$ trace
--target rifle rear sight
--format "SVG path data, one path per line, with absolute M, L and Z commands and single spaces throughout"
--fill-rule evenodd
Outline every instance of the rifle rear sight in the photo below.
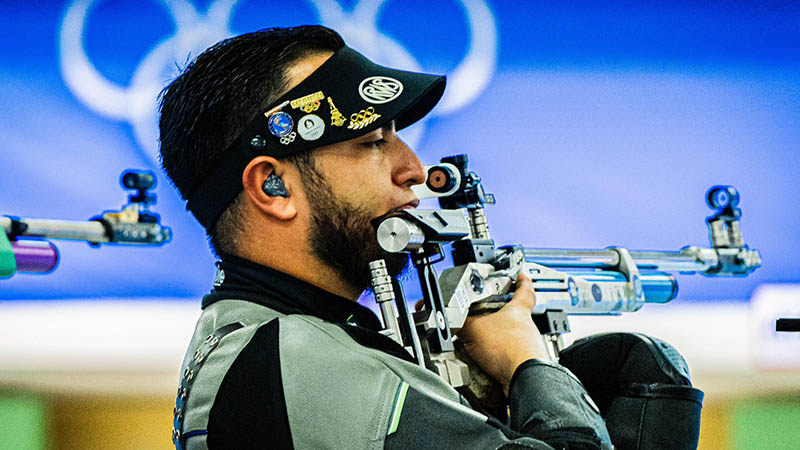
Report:
M 121 174 L 120 183 L 123 188 L 137 191 L 129 195 L 128 199 L 129 203 L 139 205 L 140 214 L 147 211 L 151 205 L 156 203 L 156 195 L 147 191 L 155 187 L 156 179 L 155 175 L 152 171 L 126 170 Z

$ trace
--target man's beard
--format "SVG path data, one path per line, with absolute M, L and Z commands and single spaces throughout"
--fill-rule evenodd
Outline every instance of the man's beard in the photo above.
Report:
M 389 275 L 394 276 L 400 275 L 408 265 L 408 255 L 404 253 L 389 253 L 382 249 L 377 242 L 377 234 L 370 222 L 374 218 L 362 207 L 355 206 L 336 197 L 324 177 L 312 167 L 303 168 L 304 190 L 308 199 L 311 212 L 310 218 L 309 243 L 313 254 L 336 271 L 346 282 L 355 288 L 363 290 L 370 285 L 370 277 L 369 262 L 384 258 Z

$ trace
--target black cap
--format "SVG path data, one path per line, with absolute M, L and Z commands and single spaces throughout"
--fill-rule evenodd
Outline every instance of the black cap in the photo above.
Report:
M 210 230 L 220 214 L 242 189 L 241 177 L 244 169 L 255 156 L 264 155 L 281 158 L 297 153 L 359 137 L 394 121 L 397 130 L 403 129 L 425 116 L 439 101 L 443 94 L 446 82 L 445 77 L 398 70 L 379 66 L 349 47 L 342 47 L 307 78 L 280 98 L 269 110 L 257 116 L 234 142 L 213 170 L 191 189 L 187 197 L 187 208 L 206 229 Z

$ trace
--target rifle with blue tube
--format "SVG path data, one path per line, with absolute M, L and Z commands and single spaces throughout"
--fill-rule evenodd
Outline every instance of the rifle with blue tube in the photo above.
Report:
M 466 154 L 442 158 L 440 164 L 427 168 L 427 183 L 414 188 L 419 198 L 438 197 L 441 210 L 396 210 L 375 221 L 379 245 L 387 252 L 408 252 L 418 273 L 425 305 L 413 315 L 408 312 L 400 283 L 388 278 L 382 259 L 372 263 L 373 289 L 384 319 L 384 333 L 408 349 L 420 365 L 432 370 L 454 387 L 467 386 L 479 398 L 487 395 L 488 383 L 472 365 L 454 337 L 468 315 L 498 311 L 512 296 L 516 277 L 522 272 L 532 280 L 536 297 L 533 319 L 545 340 L 551 358 L 556 362 L 563 347 L 562 334 L 570 331 L 568 315 L 613 315 L 637 311 L 647 303 L 667 303 L 677 296 L 677 280 L 671 272 L 712 276 L 746 276 L 761 265 L 760 253 L 746 246 L 739 229 L 739 193 L 731 186 L 714 186 L 707 192 L 706 201 L 715 213 L 707 218 L 711 247 L 686 247 L 678 251 L 634 251 L 619 247 L 594 250 L 553 249 L 516 246 L 497 247 L 491 238 L 484 213 L 484 205 L 495 203 L 494 195 L 485 193 L 479 175 L 468 170 Z M 444 245 L 450 245 L 454 265 L 437 276 L 433 264 L 442 260 Z
M 142 245 L 162 245 L 171 240 L 171 228 L 160 225 L 160 216 L 152 212 L 148 207 L 156 202 L 156 195 L 148 191 L 155 186 L 156 180 L 154 173 L 150 171 L 127 170 L 122 173 L 120 183 L 123 188 L 136 191 L 129 195 L 127 204 L 118 212 L 108 211 L 87 221 L 78 221 L 43 219 L 32 219 L 7 216 L 0 216 L 0 227 L 4 232 L 0 234 L 0 278 L 10 277 L 18 272 L 27 273 L 48 273 L 55 269 L 59 260 L 58 249 L 48 239 L 84 240 L 94 246 L 108 243 Z

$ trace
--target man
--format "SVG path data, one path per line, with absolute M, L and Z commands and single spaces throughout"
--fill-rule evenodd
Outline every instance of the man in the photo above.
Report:
M 549 362 L 539 334 L 529 317 L 535 302 L 530 280 L 520 276 L 513 300 L 497 313 L 469 320 L 459 335 L 473 359 L 503 385 L 510 401 L 510 421 L 506 425 L 471 408 L 459 394 L 431 372 L 417 366 L 402 347 L 379 333 L 382 326 L 374 314 L 354 301 L 369 284 L 368 262 L 382 257 L 394 276 L 404 268 L 407 258 L 381 251 L 369 221 L 392 210 L 417 206 L 411 186 L 425 182 L 425 173 L 418 159 L 395 133 L 429 113 L 444 92 L 445 78 L 379 67 L 346 46 L 338 33 L 320 26 L 262 30 L 222 41 L 201 54 L 163 93 L 161 112 L 161 154 L 164 169 L 187 202 L 187 207 L 207 230 L 213 248 L 221 258 L 214 290 L 203 299 L 203 310 L 183 365 L 176 405 L 173 438 L 177 448 L 200 449 L 286 448 L 377 449 L 423 448 L 588 449 L 612 448 L 602 417 L 578 379 L 561 366 Z

